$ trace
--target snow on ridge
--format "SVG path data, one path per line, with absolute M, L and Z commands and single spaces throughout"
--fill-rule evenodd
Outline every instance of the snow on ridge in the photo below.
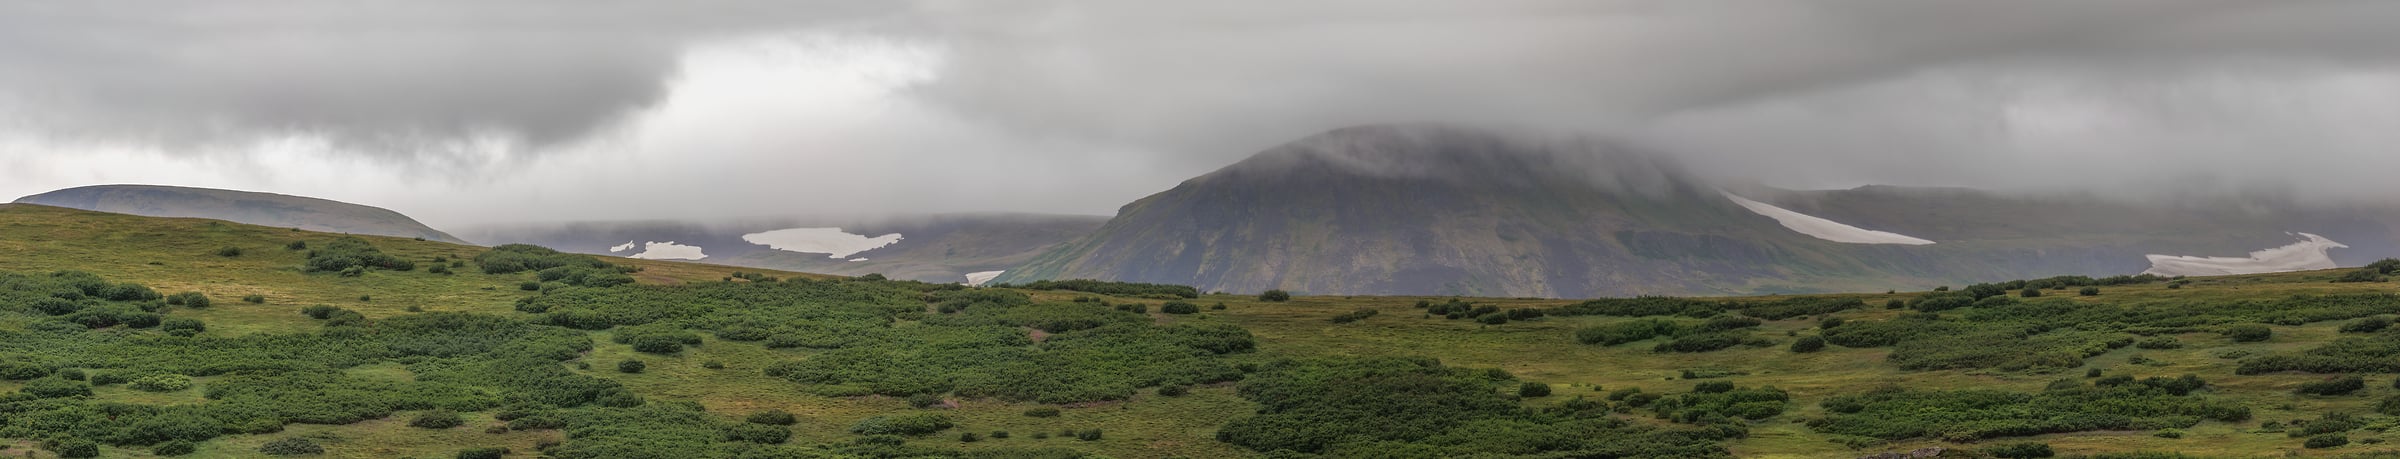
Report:
M 673 241 L 659 242 L 653 241 L 644 244 L 644 250 L 640 253 L 628 256 L 628 258 L 645 259 L 657 259 L 698 260 L 706 258 L 701 247 L 677 244 Z
M 1773 219 L 1785 227 L 1799 233 L 1825 240 L 1844 243 L 1868 244 L 1931 245 L 1934 241 L 1883 231 L 1870 230 L 1800 213 L 1768 204 L 1751 200 L 1726 192 L 1719 192 L 1725 197 L 1753 212 Z
M 2145 256 L 2153 266 L 2143 273 L 2167 276 L 2204 276 L 2269 273 L 2338 268 L 2328 254 L 2329 249 L 2350 247 L 2349 246 L 2312 233 L 2286 233 L 2300 237 L 2299 241 L 2288 245 L 2251 252 L 2248 257 L 2210 257 L 2151 254 Z
M 631 250 L 637 246 L 637 242 L 629 240 L 627 243 L 612 247 L 608 250 L 612 253 L 625 252 Z
M 1005 272 L 1004 270 L 997 270 L 995 271 L 986 271 L 966 273 L 964 276 L 966 279 L 965 285 L 974 286 L 979 286 L 989 282 Z
M 873 237 L 848 233 L 837 227 L 818 227 L 814 228 L 791 228 L 742 235 L 743 240 L 775 249 L 793 252 L 816 254 L 828 254 L 828 258 L 847 258 L 858 253 L 891 245 L 903 239 L 902 233 L 894 233 Z

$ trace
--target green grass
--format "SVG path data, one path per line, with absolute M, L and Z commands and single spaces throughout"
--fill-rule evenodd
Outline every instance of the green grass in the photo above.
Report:
M 1271 304 L 1247 295 L 1210 295 L 1191 301 L 1204 307 L 1199 315 L 1163 315 L 1154 299 L 1106 298 L 1113 303 L 1148 303 L 1157 322 L 1226 322 L 1246 328 L 1258 338 L 1257 360 L 1312 356 L 1426 356 L 1452 366 L 1503 369 L 1523 380 L 1550 384 L 1555 395 L 1524 402 L 1538 408 L 1631 386 L 1655 393 L 1683 393 L 1695 382 L 1680 378 L 1687 368 L 1741 372 L 1722 379 L 1744 386 L 1772 385 L 1789 391 L 1795 400 L 1786 414 L 1751 424 L 1749 436 L 1726 445 L 1740 457 L 1843 457 L 1924 447 L 1977 448 L 1923 438 L 1852 449 L 1802 423 L 1823 414 L 1822 400 L 1889 386 L 2037 391 L 2056 379 L 2084 380 L 2081 368 L 2050 373 L 1985 370 L 1904 371 L 1885 361 L 1892 348 L 1853 349 L 1835 345 L 1807 355 L 1785 350 L 1791 334 L 1814 334 L 1820 316 L 1767 322 L 1752 334 L 1778 344 L 1703 353 L 1654 353 L 1648 341 L 1608 347 L 1577 344 L 1571 336 L 1581 327 L 1632 319 L 1615 317 L 1555 317 L 1493 325 L 1427 316 L 1413 304 L 1447 297 L 1302 297 Z M 454 311 L 523 316 L 512 308 L 526 275 L 486 275 L 470 268 L 453 275 L 379 271 L 355 278 L 300 272 L 302 253 L 283 248 L 291 240 L 319 244 L 340 236 L 204 220 L 149 218 L 22 205 L 0 205 L 0 271 L 29 272 L 74 269 L 151 286 L 164 293 L 199 291 L 215 299 L 213 307 L 173 313 L 205 319 L 213 336 L 316 330 L 321 325 L 295 312 L 305 305 L 327 304 L 379 318 L 419 311 Z M 2389 375 L 2369 375 L 2367 391 L 2336 397 L 2294 395 L 2291 389 L 2322 375 L 2292 374 L 2234 375 L 2238 360 L 2218 357 L 2229 350 L 2260 354 L 2302 351 L 2337 338 L 2340 321 L 2274 327 L 2273 340 L 2238 344 L 2209 331 L 2178 334 L 2182 349 L 2117 349 L 2087 359 L 2087 368 L 2141 376 L 2199 375 L 2212 383 L 2211 395 L 2239 400 L 2253 409 L 2253 419 L 2239 423 L 2203 422 L 2175 440 L 2144 431 L 2055 434 L 1985 442 L 2043 441 L 2064 455 L 2138 451 L 2178 451 L 2211 456 L 2345 456 L 2389 449 L 2364 439 L 2400 440 L 2400 432 L 2351 431 L 2352 446 L 2310 451 L 2282 433 L 2260 431 L 2262 422 L 2289 422 L 2339 410 L 2369 415 L 2376 400 L 2400 394 Z M 1116 457 L 1244 457 L 1251 453 L 1213 439 L 1216 427 L 1257 409 L 1227 385 L 1212 385 L 1172 398 L 1146 388 L 1129 400 L 1067 406 L 1059 418 L 1030 418 L 1020 413 L 1039 404 L 978 400 L 946 400 L 958 429 L 910 443 L 971 449 L 1052 445 Z M 807 394 L 788 381 L 759 374 L 767 364 L 805 358 L 817 351 L 771 348 L 710 338 L 675 355 L 640 354 L 596 331 L 585 374 L 617 381 L 650 400 L 697 401 L 713 413 L 735 418 L 769 408 L 798 414 L 794 444 L 846 442 L 850 424 L 867 417 L 912 410 L 904 400 L 882 396 L 832 397 Z M 257 445 L 290 435 L 317 439 L 332 457 L 447 457 L 461 448 L 495 446 L 530 454 L 535 443 L 561 437 L 555 430 L 487 434 L 491 412 L 467 413 L 467 426 L 437 431 L 405 427 L 409 413 L 342 426 L 292 425 L 280 434 L 231 436 L 204 442 L 195 458 L 255 457 Z M 2071 289 L 2053 296 L 2087 304 L 2168 306 L 2325 294 L 2395 292 L 2391 283 L 2330 283 L 2342 270 L 2198 279 L 2176 290 L 2157 284 L 2104 287 L 2101 297 L 2074 297 Z M 612 258 L 610 262 L 639 266 L 638 280 L 649 285 L 712 281 L 748 268 Z M 470 258 L 482 248 L 400 238 L 365 237 L 382 250 L 426 265 L 432 257 Z M 101 401 L 154 405 L 205 403 L 199 388 L 159 394 L 109 386 L 94 390 Z M 1908 311 L 1881 309 L 1884 299 L 1915 297 L 1915 293 L 1860 295 L 1870 307 L 1831 314 L 1851 320 L 1889 319 Z M 413 377 L 402 364 L 380 363 L 346 369 L 352 377 L 402 380 Z M 1557 307 L 1573 301 L 1542 299 L 1465 299 L 1505 309 Z M 956 432 L 1008 431 L 1012 438 L 958 443 Z M 1056 437 L 1062 429 L 1105 429 L 1099 442 Z M 1381 312 L 1358 322 L 1337 325 L 1326 319 L 1363 308 Z M 1038 300 L 1059 301 L 1094 295 L 1080 292 L 1027 291 Z M 649 368 L 639 375 L 614 372 L 615 361 L 643 359 Z M 3 453 L 15 455 L 39 449 L 32 439 L 15 439 Z M 104 447 L 104 457 L 148 457 L 147 452 Z M 228 245 L 245 249 L 240 257 L 218 257 L 212 252 Z M 0 330 L 23 329 L 21 321 L 0 320 Z M 265 304 L 241 302 L 244 295 L 263 295 Z M 2136 355 L 2158 362 L 2145 365 L 2128 363 Z M 22 384 L 0 381 L 0 394 Z M 1629 418 L 1655 423 L 1639 410 Z

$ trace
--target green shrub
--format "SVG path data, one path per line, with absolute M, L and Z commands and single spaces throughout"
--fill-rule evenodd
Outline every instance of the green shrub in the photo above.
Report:
M 310 251 L 304 266 L 307 272 L 338 272 L 345 277 L 356 277 L 368 269 L 403 271 L 413 270 L 416 266 L 413 262 L 383 253 L 363 239 L 345 236 L 325 244 L 321 247 Z
M 178 374 L 156 374 L 133 379 L 128 383 L 127 387 L 138 390 L 153 392 L 171 392 L 189 389 L 193 383 L 190 377 Z
M 242 248 L 234 246 L 225 246 L 215 251 L 214 254 L 221 257 L 239 257 L 244 253 Z
M 790 429 L 782 426 L 744 423 L 732 426 L 727 429 L 727 440 L 761 444 L 781 444 L 787 442 L 791 435 Z
M 1200 312 L 1199 306 L 1195 304 L 1181 301 L 1167 301 L 1160 306 L 1161 312 L 1168 314 L 1196 314 Z
M 462 450 L 457 453 L 455 459 L 500 459 L 506 456 L 511 450 L 499 447 L 486 447 L 484 448 L 474 448 Z
M 627 359 L 620 362 L 616 367 L 619 372 L 624 373 L 640 373 L 644 371 L 647 366 L 642 361 L 631 359 Z
M 153 455 L 162 456 L 180 456 L 194 453 L 197 449 L 195 444 L 190 441 L 177 439 L 160 443 L 154 446 L 151 451 Z
M 2272 337 L 2272 329 L 2264 325 L 2254 324 L 2240 324 L 2226 327 L 2221 334 L 2236 342 L 2253 342 L 2266 341 Z
M 1281 302 L 1290 301 L 1291 295 L 1289 292 L 1282 290 L 1268 290 L 1258 295 L 1258 300 L 1268 302 Z
M 2025 298 L 2036 298 L 2040 297 L 2044 294 L 2040 289 L 2034 288 L 2026 288 L 2020 292 L 2019 296 Z
M 520 283 L 519 288 L 524 291 L 538 291 L 542 289 L 542 284 L 537 281 L 527 281 Z
M 1188 394 L 1190 387 L 1185 385 L 1175 384 L 1160 386 L 1157 393 L 1162 396 L 1175 397 Z
M 2161 335 L 2148 338 L 2137 341 L 2133 346 L 2139 349 L 2177 349 L 2182 347 L 2182 343 L 2174 337 Z
M 295 456 L 323 454 L 325 451 L 323 447 L 307 439 L 298 437 L 287 437 L 266 443 L 259 447 L 259 453 L 276 456 Z
M 210 307 L 211 303 L 210 299 L 203 294 L 196 292 L 184 292 L 166 296 L 164 300 L 166 304 L 184 306 L 197 309 Z
M 746 417 L 745 421 L 749 423 L 767 425 L 789 426 L 796 424 L 797 418 L 791 413 L 781 410 L 770 409 L 753 413 Z
M 263 304 L 267 299 L 262 295 L 253 294 L 251 295 L 247 295 L 242 298 L 242 301 L 253 304 Z
M 2077 292 L 2081 296 L 2097 296 L 2101 294 L 2101 290 L 2097 287 L 2083 287 Z M 2042 446 L 2046 446 L 2046 444 Z
M 409 426 L 418 428 L 431 429 L 447 429 L 459 426 L 464 424 L 464 420 L 461 415 L 453 411 L 437 409 L 420 414 L 409 422 Z
M 505 244 L 491 249 L 472 258 L 486 274 L 506 274 L 531 271 L 541 271 L 556 268 L 580 268 L 613 270 L 617 267 L 588 255 L 563 253 L 549 248 L 526 244 Z
M 1822 350 L 1826 344 L 1826 340 L 1820 335 L 1810 335 L 1800 337 L 1794 340 L 1789 349 L 1791 352 L 1800 353 L 1810 353 Z
M 1097 441 L 1103 439 L 1103 432 L 1099 429 L 1088 429 L 1077 432 L 1075 436 L 1078 439 L 1082 441 Z
M 2019 442 L 2017 443 L 2006 443 L 1984 448 L 1983 452 L 1996 458 L 2005 459 L 2026 459 L 2047 458 L 2055 456 L 2055 452 L 2051 446 L 2045 443 L 2035 442 Z
M 851 427 L 851 433 L 862 435 L 895 435 L 920 436 L 948 429 L 953 425 L 949 418 L 940 414 L 932 413 L 906 413 L 871 417 L 860 421 Z
M 975 442 L 980 440 L 980 436 L 973 432 L 961 432 L 957 439 L 961 442 Z
M 2330 448 L 2342 446 L 2349 444 L 2350 442 L 2346 435 L 2338 433 L 2332 433 L 2313 436 L 2308 438 L 2304 443 L 2304 448 L 2315 449 Z
M 38 398 L 86 397 L 93 395 L 91 386 L 85 382 L 68 380 L 63 378 L 49 377 L 27 381 L 19 390 L 23 394 Z
M 2388 279 L 2382 273 L 2374 269 L 2361 269 L 2351 271 L 2336 279 L 2332 282 L 2339 283 L 2373 283 L 2386 281 Z
M 1535 382 L 1522 382 L 1519 387 L 1517 393 L 1520 397 L 1533 398 L 1546 397 L 1551 395 L 1551 388 L 1548 384 Z
M 2364 378 L 2354 375 L 2334 377 L 2316 381 L 2305 382 L 2295 390 L 2296 394 L 2335 396 L 2349 394 L 2365 388 Z
M 1042 418 L 1052 418 L 1060 416 L 1061 412 L 1059 409 L 1052 407 L 1039 407 L 1025 410 L 1022 414 L 1027 417 Z
M 99 443 L 90 440 L 79 438 L 68 437 L 54 439 L 43 442 L 43 448 L 52 451 L 62 458 L 92 458 L 100 456 Z M 27 457 L 32 457 L 31 453 L 27 453 Z
M 1328 320 L 1333 323 L 1340 324 L 1349 323 L 1375 316 L 1379 313 L 1376 309 L 1359 309 L 1354 311 L 1334 316 Z M 1505 316 L 1491 315 L 1487 317 L 1501 317 L 1502 321 L 1505 322 Z
M 2339 331 L 2343 333 L 2373 333 L 2382 331 L 2389 328 L 2392 324 L 2391 319 L 2379 316 L 2374 316 L 2360 319 L 2343 325 Z

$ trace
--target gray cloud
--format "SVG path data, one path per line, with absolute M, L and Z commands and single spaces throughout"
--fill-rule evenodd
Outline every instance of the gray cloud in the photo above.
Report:
M 381 201 L 437 221 L 783 214 L 801 212 L 1000 210 L 1097 213 L 1291 139 L 1338 127 L 1385 122 L 1450 122 L 1598 132 L 1673 153 L 1703 172 L 1786 185 L 1957 184 L 2016 189 L 2154 190 L 2202 181 L 2334 197 L 2400 190 L 2310 164 L 2335 161 L 2400 168 L 2386 148 L 2400 92 L 2400 3 L 2357 0 L 2023 0 L 1812 0 L 1769 2 L 1702 0 L 1327 0 L 1303 2 L 1074 1 L 630 2 L 342 2 L 241 0 L 94 5 L 87 2 L 0 2 L 0 107 L 0 133 L 31 133 L 42 142 L 0 143 L 0 161 L 22 189 L 168 177 L 108 171 L 108 161 L 136 161 L 145 154 L 73 155 L 87 145 L 165 152 L 210 175 L 185 182 Z M 299 178 L 315 168 L 412 171 L 447 183 L 441 191 L 364 189 Z M 261 147 L 290 132 L 307 133 L 309 148 Z M 2029 164 L 2069 164 L 2038 174 L 2001 172 Z M 871 199 L 791 199 L 870 190 Z

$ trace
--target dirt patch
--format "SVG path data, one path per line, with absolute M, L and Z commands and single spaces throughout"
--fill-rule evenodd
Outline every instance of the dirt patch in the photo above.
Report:
M 1027 328 L 1028 336 L 1032 342 L 1037 344 L 1045 341 L 1050 335 L 1050 333 L 1037 329 L 1031 328 Z

